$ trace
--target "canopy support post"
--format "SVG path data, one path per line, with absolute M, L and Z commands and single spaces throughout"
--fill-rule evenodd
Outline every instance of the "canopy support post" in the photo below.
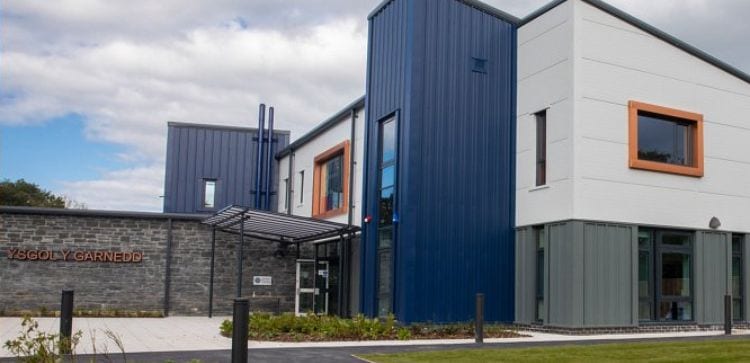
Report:
M 213 294 L 214 282 L 215 260 L 215 248 L 216 230 L 216 226 L 212 227 L 211 240 L 211 249 L 210 272 L 209 295 L 208 316 L 210 319 L 213 314 Z
M 239 243 L 237 251 L 237 278 L 236 297 L 240 298 L 242 294 L 242 277 L 243 263 L 244 255 L 243 257 L 244 239 L 244 219 L 245 217 L 244 212 L 241 215 L 240 232 L 239 239 Z

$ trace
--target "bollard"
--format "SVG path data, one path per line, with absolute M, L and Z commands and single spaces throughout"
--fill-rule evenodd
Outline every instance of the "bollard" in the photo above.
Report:
M 484 330 L 483 328 L 484 322 L 484 293 L 476 293 L 476 304 L 475 327 L 475 341 L 478 345 L 483 343 Z
M 732 296 L 728 294 L 724 298 L 724 329 L 725 335 L 732 335 Z
M 249 306 L 248 299 L 234 299 L 233 318 L 232 347 L 232 363 L 246 363 L 248 358 L 248 330 Z
M 72 324 L 73 320 L 73 312 L 74 290 L 62 290 L 62 296 L 60 318 L 60 354 L 68 354 L 72 353 L 71 350 Z

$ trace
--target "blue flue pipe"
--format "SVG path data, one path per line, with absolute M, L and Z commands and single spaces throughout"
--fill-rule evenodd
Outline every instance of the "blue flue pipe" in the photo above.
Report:
M 261 186 L 262 176 L 261 174 L 263 170 L 263 134 L 265 119 L 265 104 L 261 103 L 259 109 L 259 122 L 257 138 L 258 148 L 257 148 L 256 171 L 255 194 L 255 209 L 260 209 L 261 205 Z
M 274 107 L 269 107 L 268 115 L 268 119 L 267 140 L 266 138 L 267 145 L 265 180 L 265 193 L 264 204 L 263 209 L 271 211 L 270 200 L 271 186 L 272 155 L 273 138 L 274 124 Z

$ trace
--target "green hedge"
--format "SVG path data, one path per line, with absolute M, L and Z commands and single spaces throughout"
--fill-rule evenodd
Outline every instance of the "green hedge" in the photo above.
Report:
M 354 340 L 406 340 L 414 338 L 468 338 L 473 337 L 474 329 L 471 323 L 440 325 L 416 324 L 408 326 L 398 326 L 393 315 L 383 319 L 368 319 L 361 315 L 346 319 L 334 316 L 309 314 L 300 316 L 293 314 L 272 315 L 261 313 L 255 313 L 250 316 L 249 327 L 249 339 L 253 340 L 276 341 L 311 341 Z M 493 325 L 485 325 L 485 337 L 516 337 L 521 335 L 505 326 Z M 221 334 L 229 338 L 232 333 L 232 321 L 224 320 L 220 327 Z

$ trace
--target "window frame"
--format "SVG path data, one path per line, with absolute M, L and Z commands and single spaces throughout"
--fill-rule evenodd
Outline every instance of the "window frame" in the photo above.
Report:
M 298 172 L 299 178 L 300 179 L 299 186 L 299 192 L 298 207 L 304 205 L 304 184 L 305 170 L 303 169 Z
M 348 213 L 350 166 L 350 142 L 346 140 L 330 148 L 319 154 L 314 158 L 313 181 L 313 191 L 312 218 L 328 218 Z M 323 174 L 323 167 L 327 162 L 341 155 L 342 157 L 342 188 L 343 192 L 342 199 L 342 203 L 340 207 L 326 211 L 324 203 L 325 199 L 322 195 L 324 191 L 321 189 L 323 178 L 327 176 Z
M 547 108 L 538 112 L 534 113 L 535 121 L 535 186 L 539 187 L 547 185 Z
M 696 113 L 631 100 L 628 104 L 629 116 L 629 167 L 632 169 L 646 170 L 679 175 L 698 177 L 704 176 L 704 150 L 703 127 L 703 115 Z M 691 166 L 673 164 L 639 159 L 638 154 L 638 136 L 639 114 L 642 112 L 673 119 L 676 118 L 684 122 L 693 124 L 692 137 L 692 142 L 693 158 Z
M 283 200 L 284 200 L 283 205 L 284 211 L 288 211 L 291 209 L 290 200 L 291 198 L 289 177 L 285 177 L 287 178 L 283 178 L 284 189 L 283 193 L 279 193 L 279 198 L 281 198 L 283 194 Z
M 200 209 L 209 211 L 217 209 L 216 203 L 218 188 L 218 180 L 215 178 L 202 178 L 202 187 L 200 205 Z M 207 207 L 206 203 L 207 192 L 207 186 L 209 182 L 213 182 L 213 192 L 212 205 Z
M 388 274 L 387 313 L 393 313 L 395 309 L 395 300 L 394 296 L 396 287 L 395 276 L 395 264 L 396 258 L 395 253 L 397 242 L 397 222 L 393 219 L 397 214 L 398 197 L 399 193 L 398 187 L 400 144 L 400 111 L 397 110 L 378 120 L 377 127 L 378 138 L 377 153 L 377 178 L 375 182 L 378 202 L 376 224 L 376 273 L 375 284 L 376 288 L 375 299 L 376 316 L 383 318 L 387 316 L 381 309 L 381 299 L 384 295 L 380 289 L 383 278 L 383 270 L 388 269 Z M 381 224 L 380 206 L 383 189 L 392 188 L 393 207 L 391 221 Z M 393 158 L 387 161 L 383 160 L 384 148 L 383 130 L 387 124 L 392 124 L 394 128 L 394 153 Z M 393 166 L 393 185 L 385 187 L 382 186 L 383 170 Z M 390 245 L 386 247 L 381 246 L 380 236 L 382 231 L 390 234 Z M 381 265 L 380 261 L 384 254 L 389 254 L 390 260 L 388 266 Z
M 543 324 L 546 320 L 546 313 L 547 309 L 546 305 L 545 286 L 547 279 L 545 272 L 545 263 L 547 250 L 546 231 L 544 224 L 532 227 L 533 238 L 535 249 L 535 323 Z M 542 304 L 542 311 L 540 311 L 540 301 Z

